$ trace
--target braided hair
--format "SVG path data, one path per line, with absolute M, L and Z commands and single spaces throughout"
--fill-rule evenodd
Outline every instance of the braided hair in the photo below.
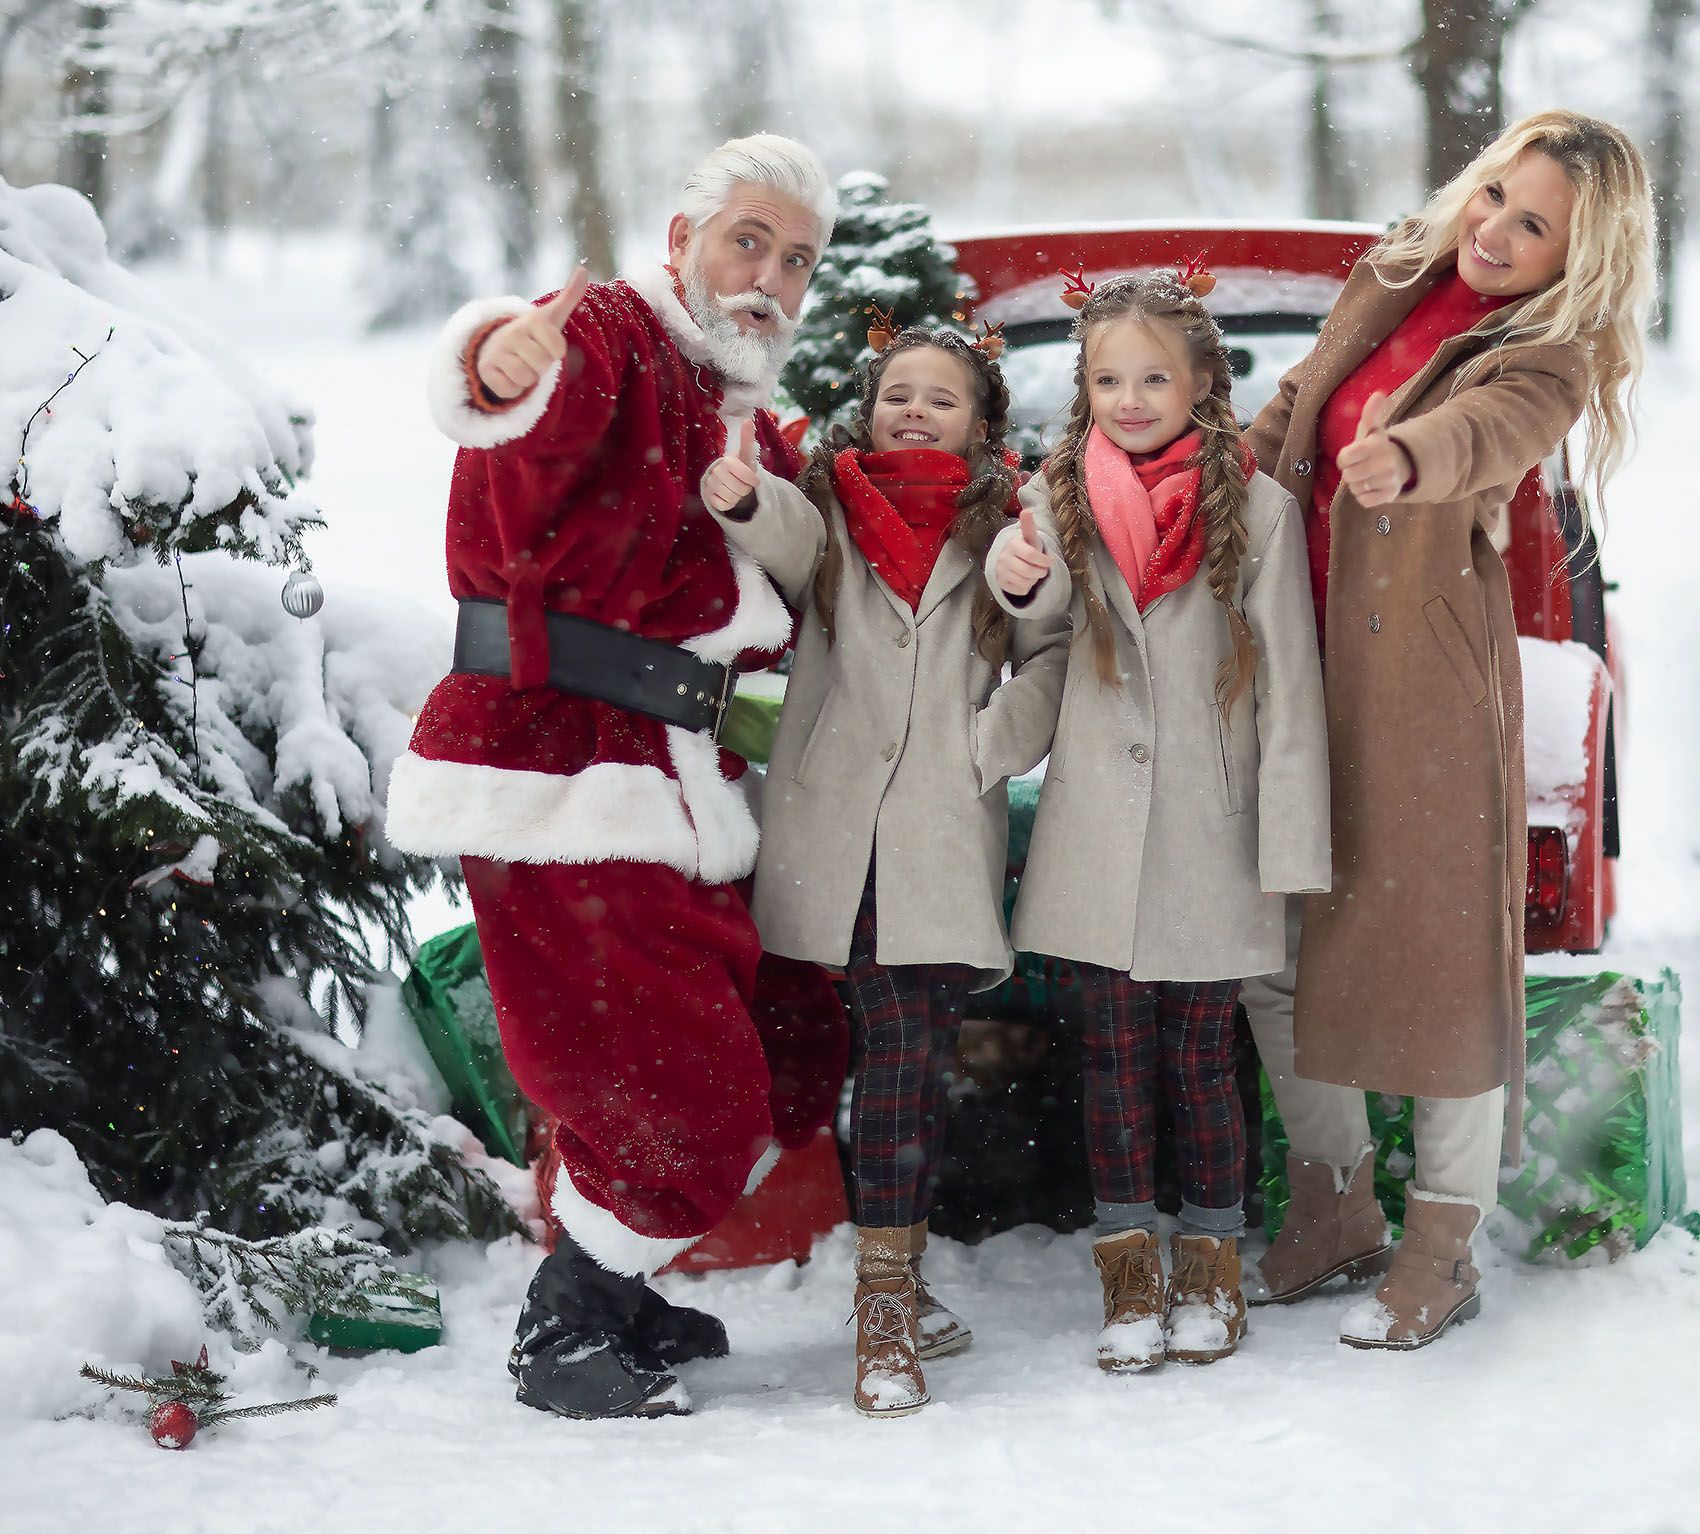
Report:
M 831 526 L 832 461 L 844 448 L 872 451 L 871 419 L 884 373 L 894 356 L 917 347 L 933 347 L 965 362 L 973 381 L 973 420 L 986 423 L 984 441 L 970 441 L 966 455 L 970 480 L 956 497 L 956 513 L 947 534 L 977 566 L 983 563 L 993 539 L 1007 523 L 1006 512 L 1015 483 L 1005 459 L 1005 436 L 1009 428 L 1010 396 L 998 364 L 971 342 L 954 330 L 908 327 L 864 365 L 856 411 L 848 424 L 835 425 L 814 451 L 797 483 L 822 511 L 827 529 L 827 545 L 814 583 L 814 603 L 830 645 L 836 642 L 835 607 L 845 557 Z M 982 580 L 976 584 L 971 625 L 976 648 L 991 664 L 1001 666 L 1008 655 L 1009 620 Z
M 1205 520 L 1205 553 L 1210 589 L 1224 611 L 1233 649 L 1217 671 L 1213 692 L 1224 721 L 1254 679 L 1257 653 L 1250 627 L 1235 601 L 1240 564 L 1247 542 L 1244 514 L 1248 490 L 1238 425 L 1230 404 L 1231 373 L 1222 333 L 1201 300 L 1171 272 L 1118 277 L 1097 285 L 1079 312 L 1070 336 L 1081 344 L 1075 367 L 1075 394 L 1064 431 L 1044 467 L 1055 523 L 1072 582 L 1083 595 L 1099 681 L 1119 686 L 1109 614 L 1087 580 L 1090 548 L 1097 531 L 1085 485 L 1085 446 L 1092 425 L 1085 344 L 1095 328 L 1122 320 L 1170 327 L 1185 344 L 1192 370 L 1209 375 L 1209 393 L 1193 407 L 1192 419 L 1202 432 L 1201 446 L 1188 465 L 1200 469 L 1199 511 Z

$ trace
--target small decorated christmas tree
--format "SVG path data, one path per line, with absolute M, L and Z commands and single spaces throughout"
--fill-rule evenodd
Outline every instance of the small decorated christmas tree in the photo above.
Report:
M 12 464 L 0 501 L 0 805 L 6 859 L 0 899 L 0 1134 L 53 1127 L 75 1145 L 103 1196 L 253 1237 L 346 1223 L 389 1242 L 519 1228 L 498 1189 L 412 1111 L 349 1070 L 331 1023 L 360 1013 L 367 987 L 408 944 L 407 901 L 439 877 L 431 862 L 399 855 L 382 838 L 384 785 L 420 700 L 446 658 L 413 619 L 351 596 L 311 619 L 323 597 L 304 565 L 302 534 L 320 521 L 298 482 L 311 466 L 311 417 L 247 375 L 224 342 L 166 314 L 142 285 L 108 259 L 101 223 L 87 201 L 63 187 L 0 184 L 0 431 Z
M 963 304 L 974 296 L 973 285 L 956 270 L 954 248 L 934 238 L 929 210 L 919 204 L 889 201 L 887 180 L 869 171 L 846 175 L 838 185 L 839 215 L 833 236 L 816 271 L 796 343 L 781 382 L 786 395 L 821 429 L 847 416 L 857 370 L 867 352 L 866 331 L 876 323 L 875 308 L 898 326 L 963 326 Z

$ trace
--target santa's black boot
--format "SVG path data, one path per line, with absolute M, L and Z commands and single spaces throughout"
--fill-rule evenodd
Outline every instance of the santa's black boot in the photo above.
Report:
M 518 1383 L 515 1397 L 523 1404 L 571 1418 L 678 1415 L 689 1411 L 688 1398 L 676 1379 L 663 1369 L 649 1367 L 628 1343 L 645 1287 L 643 1276 L 609 1273 L 565 1235 L 535 1273 L 522 1310 L 510 1367 Z
M 669 1368 L 685 1362 L 726 1357 L 730 1349 L 724 1323 L 709 1313 L 689 1307 L 673 1305 L 654 1289 L 646 1286 L 640 1299 L 631 1338 L 634 1343 L 633 1355 L 662 1368 Z

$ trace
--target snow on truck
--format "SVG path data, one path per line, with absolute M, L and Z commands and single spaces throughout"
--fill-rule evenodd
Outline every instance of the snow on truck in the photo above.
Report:
M 1598 951 L 1613 910 L 1613 866 L 1618 853 L 1616 754 L 1621 737 L 1622 666 L 1605 603 L 1611 587 L 1601 574 L 1591 510 L 1581 488 L 1579 452 L 1568 442 L 1526 476 L 1503 516 L 1495 538 L 1509 573 L 1525 682 L 1529 865 L 1524 904 L 1528 951 Z M 978 235 L 955 240 L 958 266 L 976 285 L 973 319 L 1003 326 L 1002 367 L 1012 395 L 1017 436 L 1028 457 L 1037 459 L 1041 433 L 1054 430 L 1071 396 L 1076 345 L 1067 338 L 1074 316 L 1060 303 L 1061 272 L 1082 272 L 1089 283 L 1119 273 L 1171 266 L 1202 252 L 1218 280 L 1208 302 L 1230 343 L 1236 408 L 1246 424 L 1275 393 L 1281 376 L 1307 354 L 1351 266 L 1383 232 L 1372 225 L 1310 222 L 1250 226 L 1196 222 L 1108 224 Z

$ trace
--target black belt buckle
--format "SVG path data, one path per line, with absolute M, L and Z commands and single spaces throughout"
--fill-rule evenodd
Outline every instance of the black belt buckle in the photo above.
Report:
M 735 672 L 733 667 L 729 664 L 724 666 L 722 684 L 715 705 L 715 711 L 713 723 L 709 733 L 712 741 L 718 746 L 720 740 L 729 706 L 735 691 Z

